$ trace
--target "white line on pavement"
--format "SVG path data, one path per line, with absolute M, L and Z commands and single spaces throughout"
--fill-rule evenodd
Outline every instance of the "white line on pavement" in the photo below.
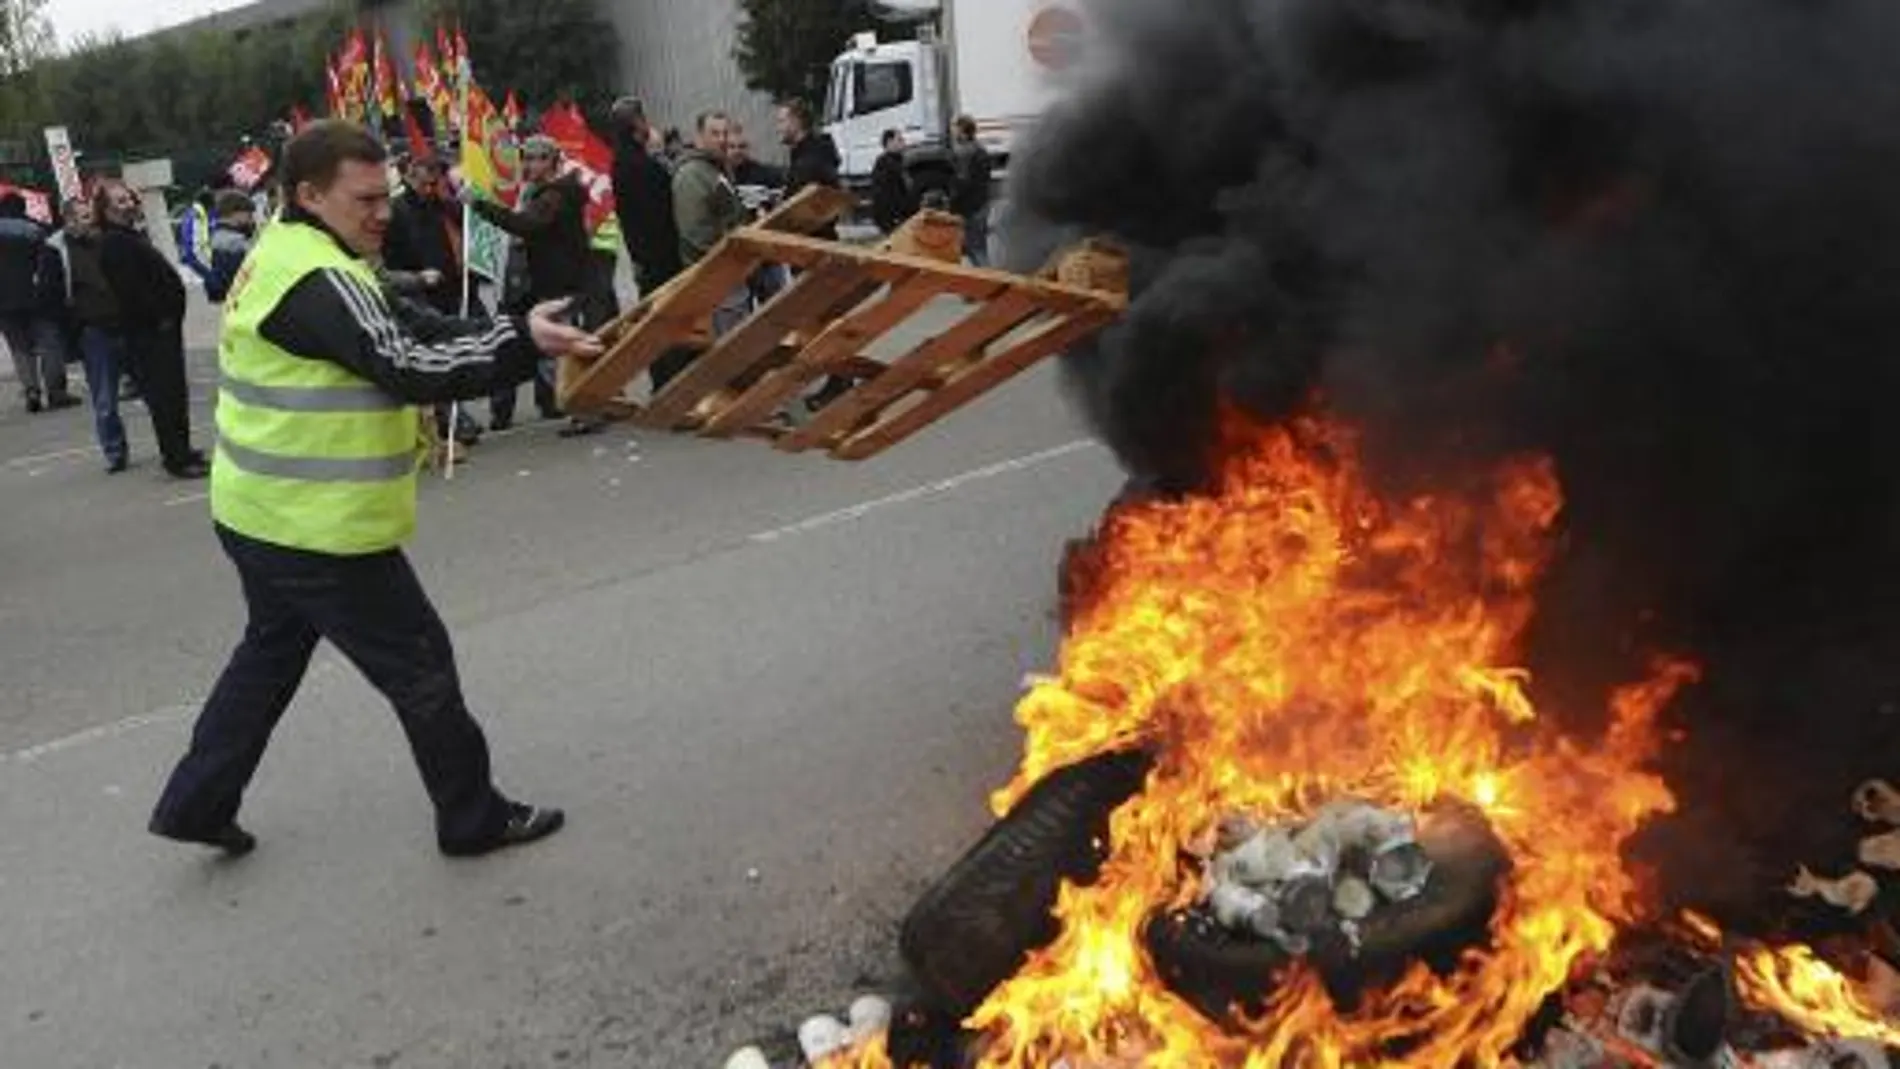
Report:
M 748 542 L 763 544 L 849 522 L 881 509 L 939 496 L 970 484 L 1035 467 L 1077 453 L 1100 447 L 1094 440 L 1077 440 L 1043 451 L 1008 460 L 803 520 L 797 523 L 751 535 Z M 182 722 L 194 715 L 197 708 L 180 706 L 128 718 L 13 752 L 0 751 L 0 764 L 27 764 L 58 753 L 117 738 L 148 727 L 170 725 Z M 198 493 L 179 497 L 165 503 L 169 507 L 203 500 L 209 495 Z M 334 662 L 325 661 L 313 666 L 309 678 L 337 667 Z
M 164 507 L 171 508 L 207 501 L 210 496 L 208 492 L 198 492 L 174 497 L 164 502 Z
M 1098 447 L 1094 440 L 1077 440 L 1054 448 L 977 469 L 933 483 L 920 486 L 845 508 L 815 516 L 797 523 L 752 535 L 749 540 L 755 543 L 767 543 L 851 521 L 883 508 L 929 498 L 949 492 L 967 484 L 1034 467 L 1065 456 Z
M 179 723 L 191 717 L 196 709 L 191 707 L 177 706 L 159 710 L 153 713 L 128 718 L 10 753 L 0 752 L 0 763 L 31 763 L 41 758 L 90 744 L 119 737 L 146 727 Z

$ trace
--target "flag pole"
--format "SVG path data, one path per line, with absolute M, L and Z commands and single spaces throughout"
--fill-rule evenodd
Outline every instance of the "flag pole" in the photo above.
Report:
M 460 317 L 465 319 L 469 318 L 472 304 L 472 281 L 467 244 L 473 223 L 472 206 L 466 197 L 460 197 L 462 204 L 462 236 Z M 449 423 L 450 444 L 447 449 L 446 480 L 454 480 L 456 452 L 454 445 L 461 415 L 461 402 L 457 400 L 451 404 Z M 468 94 L 465 78 L 460 77 L 461 67 L 458 61 L 459 101 L 461 116 L 461 136 L 466 139 L 468 120 Z

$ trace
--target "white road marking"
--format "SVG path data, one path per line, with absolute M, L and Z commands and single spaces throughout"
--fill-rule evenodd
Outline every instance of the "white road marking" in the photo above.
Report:
M 1084 451 L 1101 448 L 1099 442 L 1084 439 L 998 463 L 823 514 L 790 525 L 750 535 L 749 543 L 763 544 L 849 522 L 881 509 L 936 497 L 977 482 L 1028 469 Z M 0 751 L 0 765 L 29 764 L 50 756 L 118 738 L 149 727 L 177 725 L 197 715 L 198 705 L 169 707 L 149 714 L 131 717 L 13 752 Z M 338 663 L 325 658 L 312 666 L 305 681 L 338 669 Z M 172 499 L 166 503 L 168 507 L 205 499 L 209 495 L 200 493 Z
M 114 739 L 147 727 L 181 723 L 196 714 L 196 707 L 174 706 L 144 715 L 132 717 L 86 730 L 58 739 L 9 753 L 0 752 L 0 764 L 14 763 L 29 764 L 42 758 L 95 743 Z
M 1085 438 L 1046 450 L 970 471 L 945 479 L 809 518 L 803 521 L 750 536 L 749 542 L 768 543 L 852 521 L 880 509 L 935 497 L 972 483 L 1031 468 L 1073 454 L 1100 447 L 1096 441 Z
M 172 508 L 206 501 L 210 496 L 208 492 L 197 492 L 172 498 L 163 503 L 165 508 Z

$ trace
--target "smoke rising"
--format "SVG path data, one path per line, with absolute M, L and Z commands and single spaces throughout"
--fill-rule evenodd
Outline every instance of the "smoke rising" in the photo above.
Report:
M 1671 775 L 1691 801 L 1674 843 L 1703 841 L 1714 822 L 1747 818 L 1755 839 L 1733 871 L 1774 881 L 1813 837 L 1783 811 L 1809 804 L 1839 814 L 1852 776 L 1900 773 L 1893 701 L 1900 690 L 1895 506 L 1900 484 L 1900 166 L 1900 4 L 1874 0 L 1095 0 L 1101 68 L 1053 113 L 1015 164 L 1009 246 L 1027 263 L 1063 236 L 1113 234 L 1132 246 L 1136 294 L 1124 323 L 1068 358 L 1069 377 L 1093 423 L 1135 475 L 1165 488 L 1190 489 L 1205 475 L 1218 397 L 1275 418 L 1314 397 L 1367 429 L 1374 470 L 1397 487 L 1530 448 L 1556 456 L 1568 491 L 1567 550 L 1545 596 L 1532 654 L 1549 702 L 1582 710 L 1654 649 L 1687 650 L 1709 666 L 1709 683 L 1684 712 L 1690 736 Z

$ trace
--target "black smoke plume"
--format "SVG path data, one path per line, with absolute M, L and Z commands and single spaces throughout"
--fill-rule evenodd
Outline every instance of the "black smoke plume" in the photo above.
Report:
M 1566 551 L 1545 593 L 1531 653 L 1547 701 L 1563 709 L 1601 708 L 1602 689 L 1659 650 L 1684 650 L 1707 665 L 1707 681 L 1681 711 L 1687 736 L 1669 761 L 1687 811 L 1656 835 L 1670 858 L 1696 857 L 1694 878 L 1665 880 L 1674 895 L 1757 916 L 1797 860 L 1826 865 L 1844 846 L 1847 793 L 1864 773 L 1900 776 L 1899 622 L 1900 376 L 1900 3 L 1866 0 L 1097 0 L 1098 71 L 1052 114 L 1014 166 L 1012 257 L 1027 264 L 1063 236 L 1108 233 L 1133 248 L 1136 295 L 1123 323 L 1067 360 L 1071 380 L 1093 422 L 1133 473 L 1162 488 L 1189 490 L 1207 473 L 1217 397 L 1273 418 L 1315 397 L 1365 428 L 1376 473 L 1397 485 L 1525 449 L 1553 454 L 1567 486 Z

